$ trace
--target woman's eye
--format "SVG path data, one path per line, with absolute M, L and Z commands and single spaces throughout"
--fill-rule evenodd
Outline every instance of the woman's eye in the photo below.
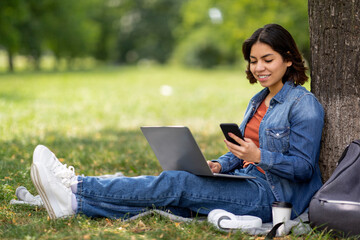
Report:
M 255 61 L 250 61 L 250 64 L 255 64 L 257 62 Z
M 269 63 L 273 61 L 273 59 L 269 60 L 265 60 L 266 63 Z

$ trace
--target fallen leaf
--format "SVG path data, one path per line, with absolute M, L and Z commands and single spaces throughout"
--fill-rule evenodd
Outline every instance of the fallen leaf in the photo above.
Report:
M 108 225 L 112 226 L 113 224 L 111 220 L 107 218 L 105 219 L 107 223 L 107 225 Z
M 87 240 L 91 238 L 92 237 L 88 234 L 86 235 L 84 235 L 83 238 L 85 240 Z

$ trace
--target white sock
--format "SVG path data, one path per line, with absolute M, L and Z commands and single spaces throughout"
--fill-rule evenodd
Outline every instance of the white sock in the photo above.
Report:
M 75 194 L 72 194 L 71 205 L 72 205 L 72 209 L 74 212 L 75 213 L 76 213 L 78 205 L 77 204 L 77 200 Z
M 77 178 L 79 177 L 75 176 L 71 179 L 71 181 L 72 185 L 70 187 L 73 193 L 76 194 L 77 192 L 77 185 L 78 183 Z

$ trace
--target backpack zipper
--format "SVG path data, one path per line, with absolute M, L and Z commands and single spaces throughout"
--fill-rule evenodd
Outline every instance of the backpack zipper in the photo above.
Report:
M 347 201 L 337 200 L 327 200 L 319 199 L 321 205 L 324 205 L 325 201 L 326 203 L 337 204 L 344 204 L 355 205 L 360 206 L 360 202 Z

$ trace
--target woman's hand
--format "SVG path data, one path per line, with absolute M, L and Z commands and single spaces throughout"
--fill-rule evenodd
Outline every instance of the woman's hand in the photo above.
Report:
M 259 163 L 261 159 L 261 152 L 260 150 L 251 139 L 247 138 L 244 140 L 229 132 L 229 136 L 232 138 L 242 146 L 239 146 L 230 142 L 226 140 L 224 140 L 226 145 L 230 152 L 232 152 L 235 156 L 248 162 L 250 162 Z
M 213 173 L 219 173 L 221 171 L 221 167 L 220 163 L 217 162 L 207 161 L 207 165 L 208 164 L 210 168 Z

